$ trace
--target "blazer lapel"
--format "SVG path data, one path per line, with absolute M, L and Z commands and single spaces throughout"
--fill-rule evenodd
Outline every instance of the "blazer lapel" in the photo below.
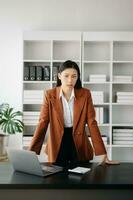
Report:
M 79 91 L 75 89 L 75 98 L 76 96 L 74 103 L 74 109 L 73 124 L 73 134 L 75 131 L 76 127 L 79 122 L 81 112 L 83 108 L 85 99 L 84 96 L 83 96 L 81 91 L 79 89 Z
M 63 111 L 63 107 L 60 97 L 59 99 L 60 87 L 59 87 L 57 88 L 56 89 L 56 95 L 53 95 L 51 98 L 51 102 L 54 110 L 55 108 L 57 116 L 57 117 L 60 123 L 60 124 L 63 128 L 64 130 L 64 124 Z
M 74 105 L 73 122 L 73 134 L 75 130 L 78 123 L 79 123 L 80 115 L 82 111 L 84 104 L 85 99 L 82 93 L 82 90 L 78 90 L 76 89 L 74 90 L 75 94 Z M 56 90 L 56 94 L 53 94 L 53 95 L 50 100 L 51 100 L 51 102 L 54 110 L 55 108 L 57 116 L 57 117 L 59 121 L 59 122 L 63 129 L 64 129 L 64 124 L 63 107 L 62 102 L 60 98 L 59 99 L 60 87 L 57 87 Z

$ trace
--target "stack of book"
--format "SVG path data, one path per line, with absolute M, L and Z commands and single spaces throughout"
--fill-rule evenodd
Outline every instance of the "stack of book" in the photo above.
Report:
M 29 147 L 31 143 L 32 137 L 34 136 L 25 136 L 27 137 L 23 137 L 23 147 Z
M 102 139 L 105 145 L 107 145 L 107 136 L 106 135 L 102 135 Z M 92 141 L 90 136 L 88 136 L 90 142 L 92 145 Z
M 25 111 L 27 112 L 23 112 L 23 123 L 26 125 L 37 125 L 39 118 L 39 112 L 31 112 Z
M 89 81 L 92 82 L 106 82 L 106 75 L 104 74 L 91 74 L 89 77 Z
M 118 75 L 120 76 L 116 75 L 118 76 L 113 76 L 113 82 L 132 82 L 132 76 L 129 76 L 123 75 L 124 76 L 120 75 L 122 76 Z
M 42 104 L 44 93 L 44 91 L 42 90 L 24 90 L 24 104 Z
M 96 120 L 99 124 L 103 124 L 104 122 L 104 118 L 103 107 L 95 107 L 96 116 Z
M 116 102 L 119 103 L 133 103 L 133 92 L 116 92 Z
M 104 103 L 104 92 L 102 91 L 91 91 L 92 99 L 94 104 L 97 104 Z
M 125 128 L 121 129 L 123 128 L 120 129 L 116 128 L 118 129 L 113 129 L 113 144 L 116 145 L 133 145 L 133 128 L 127 128 L 123 129 Z
M 37 81 L 35 80 L 39 81 L 43 80 L 48 81 L 50 80 L 50 66 L 34 66 L 26 65 L 24 68 L 24 80 L 26 81 L 30 80 L 31 81 Z

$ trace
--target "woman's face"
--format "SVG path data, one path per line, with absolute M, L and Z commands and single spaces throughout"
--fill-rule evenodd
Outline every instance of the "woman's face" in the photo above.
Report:
M 66 69 L 60 73 L 58 73 L 58 77 L 61 81 L 62 88 L 63 87 L 65 87 L 67 89 L 73 89 L 77 81 L 78 77 L 78 75 L 77 70 L 72 68 L 67 68 L 69 69 Z

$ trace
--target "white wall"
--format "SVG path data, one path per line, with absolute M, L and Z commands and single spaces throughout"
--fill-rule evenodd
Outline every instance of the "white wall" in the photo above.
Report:
M 0 0 L 0 104 L 3 102 L 8 102 L 19 110 L 22 106 L 22 34 L 24 30 L 69 30 L 92 31 L 133 31 L 133 0 Z

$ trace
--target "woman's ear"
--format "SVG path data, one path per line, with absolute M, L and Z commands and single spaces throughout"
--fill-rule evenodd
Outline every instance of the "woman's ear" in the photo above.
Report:
M 61 75 L 62 74 L 58 73 L 58 77 L 61 81 Z

